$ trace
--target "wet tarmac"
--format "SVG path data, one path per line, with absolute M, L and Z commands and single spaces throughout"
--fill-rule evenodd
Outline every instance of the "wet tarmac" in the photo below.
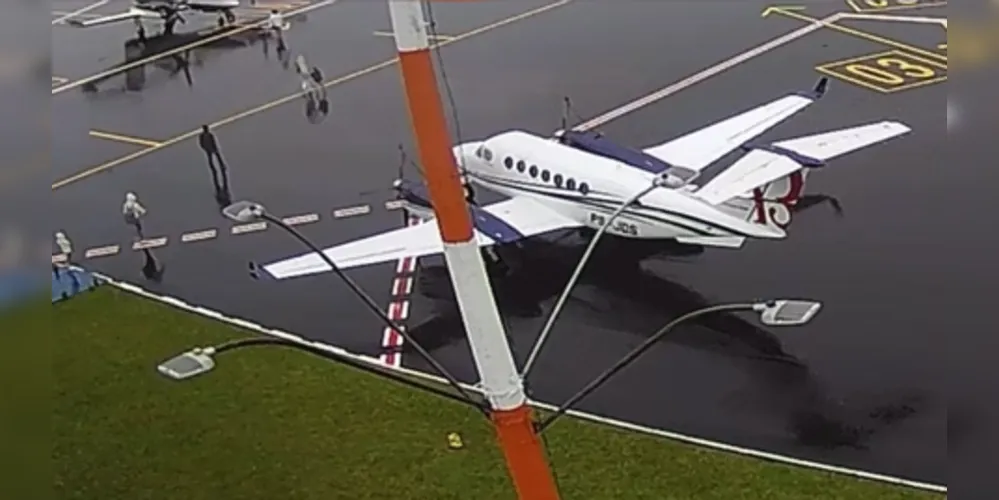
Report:
M 990 192 L 998 174 L 980 161 L 957 165 L 948 157 L 942 84 L 885 95 L 835 79 L 828 97 L 765 136 L 774 140 L 883 119 L 899 119 L 914 128 L 913 134 L 835 161 L 809 178 L 808 191 L 836 197 L 841 213 L 826 201 L 797 213 L 786 242 L 750 242 L 740 251 L 709 250 L 685 256 L 669 246 L 606 240 L 562 314 L 530 380 L 532 397 L 557 404 L 667 321 L 703 305 L 778 296 L 810 297 L 826 304 L 814 323 L 796 329 L 765 329 L 747 317 L 716 317 L 681 329 L 581 405 L 581 409 L 622 420 L 799 457 L 934 483 L 947 483 L 948 402 L 960 409 L 971 464 L 982 462 L 999 404 L 980 389 L 996 378 L 983 368 L 995 351 L 996 321 L 982 315 L 995 282 L 987 270 L 997 247 L 987 224 L 970 232 L 964 220 L 999 210 Z M 131 236 L 118 211 L 125 191 L 135 191 L 149 210 L 147 236 L 168 236 L 169 244 L 154 251 L 167 268 L 163 281 L 147 287 L 227 313 L 369 354 L 380 353 L 381 327 L 331 275 L 274 283 L 250 279 L 246 263 L 302 252 L 296 241 L 274 230 L 233 236 L 218 211 L 204 157 L 194 140 L 176 139 L 206 123 L 225 122 L 215 130 L 231 174 L 232 196 L 260 201 L 278 216 L 316 212 L 321 220 L 301 229 L 323 247 L 400 225 L 400 214 L 382 209 L 399 164 L 398 143 L 409 145 L 409 126 L 396 67 L 387 65 L 328 88 L 332 111 L 320 124 L 309 123 L 300 98 L 262 110 L 261 105 L 295 93 L 299 81 L 260 40 L 247 37 L 192 51 L 179 69 L 175 60 L 52 97 L 53 220 L 83 249 L 119 243 L 119 253 L 81 263 L 124 279 L 138 281 L 143 254 L 130 250 Z M 571 97 L 576 113 L 589 119 L 804 24 L 786 16 L 759 17 L 763 2 L 656 4 L 577 1 L 456 42 L 440 50 L 464 141 L 515 127 L 546 134 L 558 128 L 563 95 Z M 818 76 L 816 65 L 885 50 L 868 40 L 822 29 L 601 127 L 606 134 L 632 147 L 656 143 L 791 91 L 808 89 Z M 293 22 L 288 45 L 335 80 L 393 58 L 393 41 L 373 34 L 388 29 L 387 8 L 379 2 L 341 1 Z M 516 270 L 493 281 L 517 357 L 523 360 L 583 245 L 574 234 L 528 241 L 526 250 L 504 249 Z M 460 379 L 476 379 L 439 258 L 423 259 L 409 313 L 409 326 Z M 131 27 L 83 30 L 54 27 L 54 75 L 73 81 L 122 62 Z M 514 3 L 434 4 L 439 34 L 454 37 L 545 4 L 524 1 Z M 395 268 L 385 264 L 349 273 L 380 302 L 387 304 Z M 943 357 L 949 343 L 952 356 L 983 361 L 954 394 Z M 903 42 L 932 50 L 940 33 L 913 27 Z M 155 148 L 93 138 L 94 130 L 151 140 Z M 212 228 L 220 233 L 209 241 L 181 244 L 181 233 Z M 366 216 L 335 218 L 332 210 L 362 204 L 373 207 Z M 815 18 L 843 8 L 832 4 L 806 11 Z M 404 365 L 423 368 L 416 355 L 405 354 Z M 94 175 L 62 183 L 85 170 Z

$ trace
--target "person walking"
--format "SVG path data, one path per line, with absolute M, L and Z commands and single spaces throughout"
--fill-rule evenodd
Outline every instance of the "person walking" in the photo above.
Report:
M 144 238 L 142 219 L 147 213 L 146 209 L 142 206 L 137 197 L 133 192 L 126 193 L 125 200 L 122 207 L 122 213 L 126 223 L 136 228 L 139 238 Z
M 71 278 L 75 289 L 79 289 L 79 281 L 76 275 L 70 268 L 74 264 L 72 243 L 62 230 L 55 233 L 55 242 L 60 252 L 65 258 L 62 267 L 67 268 L 67 273 Z M 61 280 L 60 266 L 53 263 L 53 269 L 56 279 Z
M 217 193 L 228 191 L 228 180 L 227 167 L 221 155 L 219 148 L 217 139 L 210 129 L 209 125 L 204 124 L 198 138 L 200 147 L 206 155 L 213 179 L 214 186 Z

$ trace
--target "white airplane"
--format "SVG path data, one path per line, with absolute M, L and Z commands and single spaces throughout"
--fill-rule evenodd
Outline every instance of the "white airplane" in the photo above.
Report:
M 623 238 L 674 240 L 684 244 L 730 248 L 740 248 L 747 238 L 784 239 L 792 209 L 802 194 L 808 169 L 818 168 L 834 157 L 905 134 L 911 129 L 902 123 L 886 121 L 766 144 L 752 142 L 756 137 L 823 97 L 829 80 L 823 77 L 811 92 L 791 94 L 672 140 L 640 151 L 621 146 L 591 132 L 561 132 L 551 139 L 516 130 L 500 133 L 482 141 L 458 145 L 453 150 L 466 180 L 510 198 L 484 207 L 469 203 L 479 247 L 513 243 L 532 236 L 570 228 L 599 228 L 618 207 L 654 183 L 658 185 L 622 212 L 606 231 Z M 343 269 L 442 253 L 442 244 L 436 224 L 424 223 L 385 232 L 325 249 L 324 253 Z M 263 269 L 275 279 L 287 279 L 331 270 L 315 252 L 266 264 Z M 427 221 L 434 216 L 423 184 L 396 181 L 403 208 Z M 700 187 L 690 183 L 704 169 L 740 147 L 748 153 Z
M 213 13 L 218 15 L 218 26 L 222 27 L 235 22 L 236 18 L 233 10 L 240 7 L 240 0 L 133 0 L 132 6 L 126 11 L 105 16 L 95 17 L 84 20 L 69 19 L 66 22 L 75 27 L 90 27 L 121 22 L 131 20 L 135 23 L 140 40 L 145 38 L 145 31 L 142 20 L 151 20 L 163 22 L 163 35 L 172 35 L 177 22 L 186 22 L 181 14 L 185 12 Z

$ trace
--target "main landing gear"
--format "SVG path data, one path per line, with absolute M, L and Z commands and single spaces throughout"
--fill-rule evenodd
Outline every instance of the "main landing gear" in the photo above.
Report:
M 219 28 L 223 28 L 236 22 L 236 17 L 234 13 L 230 10 L 226 10 L 221 12 L 219 16 L 217 21 L 217 25 Z

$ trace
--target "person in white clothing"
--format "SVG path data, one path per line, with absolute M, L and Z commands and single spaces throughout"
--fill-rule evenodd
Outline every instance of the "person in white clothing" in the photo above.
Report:
M 285 22 L 282 15 L 278 10 L 275 9 L 270 12 L 267 22 L 267 29 L 271 31 L 275 37 L 278 43 L 277 49 L 279 53 L 285 50 L 285 46 L 283 38 L 283 31 L 285 28 Z
M 147 212 L 145 208 L 138 201 L 137 197 L 134 193 L 128 192 L 125 197 L 125 201 L 122 207 L 122 212 L 125 219 L 126 223 L 135 227 L 140 238 L 144 237 L 143 232 L 142 219 Z
M 65 268 L 73 264 L 73 249 L 72 244 L 64 232 L 60 231 L 55 233 L 55 242 L 61 254 L 65 257 L 64 264 Z M 53 263 L 53 272 L 57 279 L 61 279 L 60 267 Z M 73 280 L 74 284 L 79 284 L 75 274 L 70 272 L 69 274 Z

